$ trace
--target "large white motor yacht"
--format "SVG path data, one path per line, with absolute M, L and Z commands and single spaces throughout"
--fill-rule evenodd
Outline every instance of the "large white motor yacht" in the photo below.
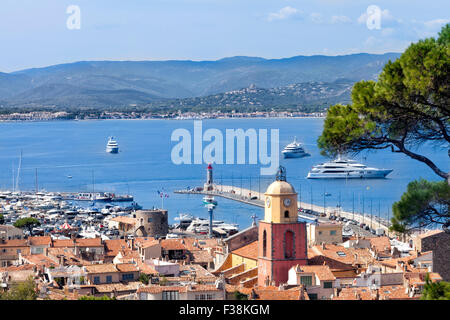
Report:
M 110 137 L 106 147 L 106 152 L 111 153 L 118 153 L 119 149 L 117 141 L 114 140 L 114 137 Z
M 296 137 L 295 137 L 293 142 L 289 144 L 283 149 L 282 153 L 285 159 L 286 158 L 299 158 L 311 155 L 305 151 L 301 143 L 297 142 Z
M 336 179 L 340 178 L 344 179 L 357 178 L 384 178 L 394 170 L 390 169 L 380 169 L 371 167 L 367 167 L 366 165 L 356 162 L 355 160 L 345 159 L 338 157 L 338 158 L 330 162 L 323 163 L 315 166 L 311 169 L 307 176 L 308 179 Z

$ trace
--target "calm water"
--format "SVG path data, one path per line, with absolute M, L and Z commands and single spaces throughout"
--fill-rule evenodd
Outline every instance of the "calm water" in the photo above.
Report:
M 12 190 L 12 172 L 13 166 L 16 174 L 21 150 L 23 150 L 20 190 L 35 190 L 35 171 L 37 167 L 39 188 L 49 191 L 103 191 L 133 194 L 137 202 L 147 208 L 162 206 L 157 190 L 165 190 L 170 196 L 164 200 L 164 208 L 169 210 L 170 223 L 181 211 L 207 218 L 207 210 L 203 207 L 201 196 L 173 194 L 173 190 L 200 185 L 204 182 L 206 165 L 176 165 L 171 162 L 170 155 L 175 142 L 170 141 L 172 131 L 180 127 L 193 131 L 193 121 L 149 120 L 111 120 L 105 121 L 34 122 L 28 123 L 1 123 L 0 150 L 0 188 Z M 401 154 L 394 154 L 387 150 L 360 154 L 356 159 L 371 166 L 395 169 L 387 179 L 371 180 L 306 180 L 306 175 L 312 166 L 326 160 L 319 152 L 315 142 L 322 131 L 323 119 L 225 119 L 203 121 L 203 129 L 216 128 L 225 133 L 225 129 L 250 128 L 280 129 L 280 150 L 296 136 L 313 156 L 301 159 L 281 159 L 280 164 L 286 167 L 288 179 L 300 194 L 302 201 L 311 202 L 311 190 L 313 203 L 328 207 L 336 207 L 340 201 L 343 208 L 349 211 L 354 207 L 356 212 L 362 211 L 363 203 L 365 212 L 377 215 L 380 209 L 381 216 L 387 217 L 389 207 L 400 198 L 409 181 L 422 177 L 431 180 L 440 179 L 428 167 Z M 214 165 L 214 177 L 216 182 L 241 186 L 263 191 L 274 178 L 260 175 L 260 165 Z M 242 229 L 252 224 L 250 217 L 255 213 L 260 219 L 263 215 L 262 209 L 218 198 L 219 204 L 215 213 L 215 219 L 238 223 Z M 444 170 L 450 170 L 446 150 L 421 145 L 420 152 L 428 156 Z M 120 154 L 106 154 L 105 149 L 107 138 L 112 135 L 117 138 L 120 148 Z M 324 198 L 324 192 L 332 194 Z M 68 174 L 74 178 L 68 179 Z

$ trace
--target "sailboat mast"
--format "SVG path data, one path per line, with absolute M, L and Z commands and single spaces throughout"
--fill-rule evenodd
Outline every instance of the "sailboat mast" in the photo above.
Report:
M 38 179 L 37 172 L 37 168 L 35 168 L 35 188 L 37 194 L 38 192 Z
M 19 185 L 20 175 L 22 159 L 22 149 L 21 151 L 19 161 L 18 171 L 17 171 L 16 188 L 15 188 L 18 192 L 19 190 Z
M 14 160 L 12 163 L 12 192 L 16 191 L 15 190 L 15 180 L 14 165 Z

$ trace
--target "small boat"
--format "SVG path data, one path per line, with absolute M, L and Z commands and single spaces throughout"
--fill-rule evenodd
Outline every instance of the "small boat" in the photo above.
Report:
M 205 196 L 203 199 L 203 204 L 207 205 L 211 204 L 215 206 L 218 204 L 216 200 L 214 200 L 214 197 L 209 196 Z
M 70 175 L 67 176 L 68 179 L 72 179 L 72 176 Z
M 111 153 L 118 153 L 119 149 L 118 144 L 116 140 L 114 140 L 114 137 L 110 137 L 106 147 L 106 152 Z

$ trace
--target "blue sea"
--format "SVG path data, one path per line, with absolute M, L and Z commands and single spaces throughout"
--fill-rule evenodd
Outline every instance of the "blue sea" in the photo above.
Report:
M 203 205 L 201 196 L 173 194 L 174 190 L 203 185 L 206 177 L 206 164 L 176 165 L 171 162 L 171 150 L 177 143 L 171 141 L 171 134 L 176 129 L 183 128 L 193 132 L 193 120 L 95 120 L 91 121 L 6 122 L 0 124 L 0 188 L 11 190 L 13 183 L 13 171 L 16 177 L 22 150 L 22 160 L 19 184 L 19 190 L 34 190 L 36 168 L 39 188 L 49 191 L 104 191 L 134 195 L 136 201 L 145 208 L 162 207 L 169 210 L 169 223 L 180 213 L 188 213 L 201 217 L 208 217 L 207 211 Z M 438 176 L 427 166 L 404 155 L 385 150 L 360 153 L 355 159 L 371 166 L 394 169 L 387 179 L 367 180 L 309 180 L 305 178 L 312 165 L 328 160 L 320 155 L 316 142 L 323 128 L 323 119 L 306 118 L 302 119 L 225 119 L 203 120 L 203 130 L 216 127 L 225 136 L 225 129 L 279 129 L 280 139 L 280 155 L 284 146 L 292 141 L 295 135 L 312 156 L 300 159 L 280 159 L 280 164 L 286 167 L 288 181 L 293 184 L 302 201 L 328 207 L 335 207 L 340 204 L 347 211 L 361 212 L 364 208 L 365 213 L 389 217 L 392 203 L 399 200 L 409 181 L 420 178 L 439 180 Z M 264 191 L 273 180 L 275 176 L 260 176 L 260 164 L 229 165 L 225 164 L 213 164 L 215 182 Z M 238 224 L 241 229 L 251 225 L 251 216 L 263 217 L 263 209 L 223 199 L 217 199 L 219 203 L 215 211 L 215 219 Z M 443 170 L 449 171 L 447 149 L 422 144 L 416 151 L 429 157 Z M 109 154 L 104 151 L 109 136 L 115 136 L 120 148 L 119 154 Z M 166 192 L 170 197 L 161 199 L 157 191 Z M 205 147 L 210 142 L 203 142 Z

